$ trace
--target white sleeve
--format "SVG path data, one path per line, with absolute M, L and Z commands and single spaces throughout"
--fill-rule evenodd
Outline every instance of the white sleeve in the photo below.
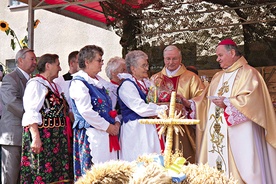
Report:
M 73 80 L 69 89 L 69 93 L 70 97 L 74 100 L 77 108 L 81 116 L 91 125 L 95 128 L 101 130 L 106 131 L 109 126 L 109 122 L 108 122 L 103 118 L 99 115 L 99 113 L 93 110 L 93 107 L 91 103 L 91 98 L 89 92 L 89 90 L 83 82 L 79 80 Z
M 38 82 L 34 80 L 32 80 L 27 83 L 23 98 L 23 106 L 25 111 L 23 115 L 22 122 L 22 126 L 27 126 L 36 123 L 39 125 L 43 124 L 42 123 L 42 117 L 40 112 L 39 112 L 43 105 L 45 98 L 45 96 L 48 91 L 48 90 L 45 86 Z
M 152 103 L 147 103 L 141 98 L 137 89 L 132 82 L 128 81 L 125 81 L 121 86 L 118 92 L 121 99 L 126 106 L 142 117 L 157 116 L 160 111 L 164 109 L 164 106 L 162 106 Z

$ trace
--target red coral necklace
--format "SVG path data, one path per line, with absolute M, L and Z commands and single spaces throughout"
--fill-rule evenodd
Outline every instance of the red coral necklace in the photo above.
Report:
M 119 85 L 120 84 L 112 80 L 109 81 L 113 84 Z
M 57 87 L 55 83 L 54 82 L 50 82 L 43 76 L 39 74 L 35 75 L 38 77 L 40 77 L 48 82 L 48 83 L 51 87 L 54 93 L 59 97 L 60 97 L 60 95 Z
M 142 79 L 143 85 L 133 76 L 139 88 L 147 94 L 148 94 L 148 90 L 144 81 Z

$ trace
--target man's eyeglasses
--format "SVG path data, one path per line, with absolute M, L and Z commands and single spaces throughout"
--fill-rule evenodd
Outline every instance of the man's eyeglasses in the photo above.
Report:
M 178 61 L 180 59 L 177 57 L 171 58 L 167 57 L 169 58 L 164 58 L 165 61 Z

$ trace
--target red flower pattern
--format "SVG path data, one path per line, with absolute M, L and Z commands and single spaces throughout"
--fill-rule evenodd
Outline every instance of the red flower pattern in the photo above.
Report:
M 98 98 L 98 103 L 101 104 L 103 103 L 103 100 L 100 98 Z
M 50 98 L 48 99 L 54 104 L 52 105 L 60 104 L 60 99 L 53 94 L 52 94 Z
M 36 179 L 38 181 L 42 181 L 42 177 L 41 176 L 37 176 Z
M 117 111 L 116 110 L 113 110 L 109 111 L 109 113 L 110 117 L 115 118 L 117 115 Z
M 58 153 L 59 151 L 59 150 L 56 146 L 53 150 L 54 153 Z

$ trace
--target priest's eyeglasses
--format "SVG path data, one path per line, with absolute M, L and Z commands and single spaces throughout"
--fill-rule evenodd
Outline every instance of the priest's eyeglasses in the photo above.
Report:
M 179 57 L 177 57 L 169 58 L 171 57 L 167 57 L 163 59 L 166 61 L 173 61 L 174 62 L 179 60 Z

